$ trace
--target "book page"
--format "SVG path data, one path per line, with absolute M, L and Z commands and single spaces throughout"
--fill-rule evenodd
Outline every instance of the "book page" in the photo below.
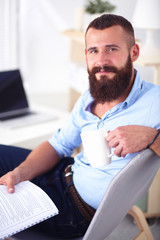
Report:
M 11 236 L 17 233 L 46 219 L 58 214 L 58 210 L 53 202 L 43 190 L 38 187 L 34 184 L 28 181 L 25 181 L 20 183 L 15 186 L 15 193 L 11 194 L 7 192 L 7 187 L 3 185 L 0 185 L 0 239 L 7 238 L 5 237 Z

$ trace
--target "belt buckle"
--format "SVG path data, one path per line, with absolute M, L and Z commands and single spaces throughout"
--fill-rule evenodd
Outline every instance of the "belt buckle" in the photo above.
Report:
M 73 173 L 71 169 L 72 164 L 70 165 L 68 165 L 65 170 L 65 177 L 71 176 Z M 67 171 L 69 172 L 66 172 Z
M 71 176 L 72 174 L 72 172 L 69 172 L 65 174 L 65 177 Z

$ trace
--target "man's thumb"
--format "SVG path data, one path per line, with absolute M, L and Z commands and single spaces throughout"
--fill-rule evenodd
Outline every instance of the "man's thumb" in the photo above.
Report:
M 13 184 L 8 184 L 7 189 L 9 193 L 14 193 L 14 189 L 15 191 Z

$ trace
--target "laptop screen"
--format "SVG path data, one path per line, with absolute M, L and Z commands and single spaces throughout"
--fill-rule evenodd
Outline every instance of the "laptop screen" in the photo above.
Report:
M 6 71 L 0 72 L 0 118 L 6 117 L 9 116 L 21 114 L 21 112 L 26 112 L 29 106 L 28 107 L 28 103 L 23 85 L 23 84 L 20 72 L 19 70 L 13 70 L 9 71 Z

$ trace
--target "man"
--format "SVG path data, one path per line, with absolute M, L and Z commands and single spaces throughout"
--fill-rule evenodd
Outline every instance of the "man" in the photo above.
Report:
M 135 156 L 136 152 L 140 151 L 151 144 L 156 135 L 158 139 L 158 129 L 160 129 L 160 115 L 159 111 L 160 101 L 160 88 L 141 80 L 138 72 L 134 70 L 133 63 L 139 57 L 139 47 L 135 42 L 133 29 L 131 25 L 127 20 L 120 16 L 112 15 L 104 15 L 91 22 L 86 32 L 86 48 L 85 53 L 89 76 L 90 87 L 78 100 L 69 118 L 61 129 L 57 131 L 49 141 L 43 143 L 33 151 L 6 146 L 1 146 L 0 151 L 0 168 L 1 174 L 0 183 L 7 185 L 8 192 L 13 193 L 15 184 L 25 180 L 31 180 L 45 190 L 55 203 L 59 210 L 58 215 L 38 225 L 39 229 L 54 236 L 69 238 L 79 236 L 84 234 L 109 184 L 115 175 Z M 106 139 L 115 154 L 112 158 L 111 164 L 100 168 L 92 168 L 88 160 L 82 152 L 73 158 L 75 159 L 70 158 L 72 153 L 81 143 L 81 139 L 80 135 L 82 132 L 101 128 L 105 128 L 109 133 Z M 67 167 L 70 163 L 72 166 Z

